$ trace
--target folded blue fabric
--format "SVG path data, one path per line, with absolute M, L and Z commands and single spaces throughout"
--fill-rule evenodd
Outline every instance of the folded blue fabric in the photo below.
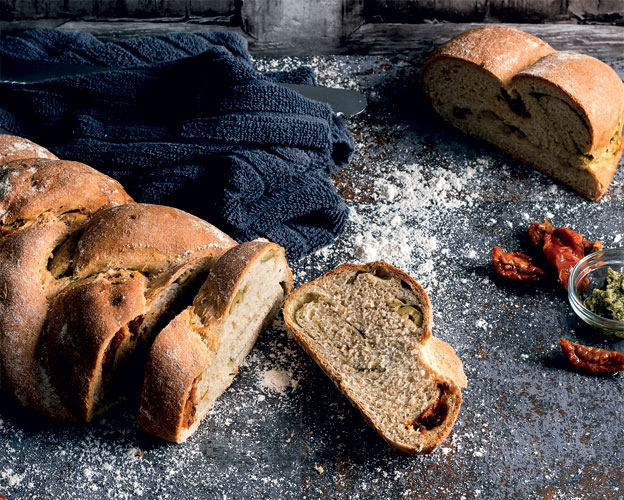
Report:
M 348 163 L 354 144 L 346 129 L 328 105 L 310 100 L 274 82 L 315 84 L 310 68 L 301 67 L 293 71 L 262 75 L 255 71 L 243 37 L 227 32 L 193 34 L 183 33 L 104 43 L 87 34 L 76 34 L 53 30 L 33 30 L 19 36 L 0 37 L 0 55 L 17 59 L 111 66 L 111 71 L 56 79 L 29 85 L 0 83 L 0 131 L 26 137 L 50 149 L 61 158 L 83 162 L 119 180 L 136 201 L 174 205 L 210 221 L 241 241 L 263 236 L 286 247 L 289 257 L 295 259 L 331 242 L 345 227 L 348 209 L 327 177 Z

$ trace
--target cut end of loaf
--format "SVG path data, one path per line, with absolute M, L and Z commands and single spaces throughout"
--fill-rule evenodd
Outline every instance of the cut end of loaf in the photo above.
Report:
M 390 445 L 403 451 L 415 453 L 429 453 L 447 437 L 458 414 L 461 403 L 460 387 L 465 385 L 465 376 L 459 359 L 448 345 L 431 337 L 432 316 L 430 302 L 422 287 L 402 271 L 381 261 L 361 266 L 347 264 L 340 266 L 326 275 L 301 287 L 291 294 L 284 308 L 284 317 L 287 325 L 303 348 L 307 351 Z M 449 347 L 438 355 L 439 343 Z M 433 343 L 433 354 L 429 348 L 429 342 Z
M 622 153 L 622 127 L 624 120 L 624 84 L 612 68 L 590 56 L 546 50 L 535 42 L 535 37 L 512 28 L 488 27 L 468 31 L 451 40 L 437 50 L 424 65 L 421 76 L 422 85 L 437 112 L 446 120 L 464 132 L 486 141 L 567 185 L 590 200 L 600 199 L 608 188 Z M 491 36 L 496 31 L 498 39 L 496 43 L 491 44 Z
M 217 262 L 194 301 L 194 305 L 185 312 L 185 319 L 176 318 L 157 338 L 151 350 L 140 409 L 139 426 L 151 433 L 173 442 L 183 442 L 195 431 L 215 401 L 231 383 L 240 365 L 255 343 L 262 330 L 272 321 L 292 286 L 292 277 L 286 261 L 283 247 L 264 241 L 255 241 L 242 244 L 225 253 Z

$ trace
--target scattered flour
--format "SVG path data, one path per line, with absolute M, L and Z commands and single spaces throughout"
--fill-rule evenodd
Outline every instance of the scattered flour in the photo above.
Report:
M 381 175 L 375 178 L 371 201 L 349 201 L 350 215 L 348 233 L 338 244 L 346 249 L 345 260 L 363 263 L 380 260 L 390 263 L 413 275 L 425 288 L 429 288 L 438 281 L 438 262 L 449 255 L 448 242 L 442 242 L 440 236 L 444 232 L 440 226 L 442 216 L 461 211 L 462 207 L 470 206 L 474 203 L 469 186 L 483 165 L 478 163 L 459 174 L 448 167 L 412 162 L 408 163 L 384 164 Z M 330 260 L 336 255 L 336 245 L 318 251 L 314 258 Z M 367 149 L 363 146 L 360 151 Z
M 265 371 L 259 375 L 260 380 L 259 385 L 261 388 L 280 393 L 284 393 L 287 388 L 296 388 L 298 382 L 292 378 L 292 371 L 288 371 L 281 369 L 272 368 Z
M 7 485 L 11 487 L 15 486 L 19 486 L 22 482 L 26 475 L 27 474 L 19 474 L 15 472 L 10 467 L 0 473 L 0 479 L 6 482 Z

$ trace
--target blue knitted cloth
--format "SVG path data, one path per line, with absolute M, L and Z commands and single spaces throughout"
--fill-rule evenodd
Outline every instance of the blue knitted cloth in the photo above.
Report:
M 289 258 L 297 258 L 331 242 L 345 227 L 348 209 L 327 177 L 348 163 L 354 144 L 343 123 L 335 116 L 328 105 L 310 100 L 274 82 L 315 84 L 309 67 L 262 76 L 254 70 L 244 38 L 229 32 L 191 34 L 185 33 L 132 39 L 122 42 L 104 43 L 87 34 L 75 34 L 52 30 L 34 30 L 19 36 L 0 37 L 0 53 L 5 57 L 110 66 L 112 71 L 69 77 L 28 85 L 0 83 L 0 131 L 26 137 L 46 147 L 62 158 L 83 162 L 119 180 L 136 201 L 174 205 L 211 222 L 241 241 L 263 236 L 286 247 Z

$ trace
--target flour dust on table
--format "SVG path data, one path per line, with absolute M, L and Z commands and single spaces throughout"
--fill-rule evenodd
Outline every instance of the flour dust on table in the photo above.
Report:
M 351 212 L 345 235 L 334 244 L 292 264 L 296 285 L 313 279 L 344 262 L 361 262 L 378 257 L 405 270 L 425 287 L 434 307 L 434 335 L 454 345 L 471 383 L 463 393 L 462 411 L 450 437 L 433 455 L 413 457 L 390 450 L 285 331 L 280 320 L 273 323 L 244 362 L 232 386 L 220 398 L 196 434 L 183 445 L 162 444 L 135 430 L 131 412 L 120 412 L 89 427 L 44 428 L 26 423 L 2 407 L 0 411 L 0 492 L 11 499 L 46 497 L 83 499 L 128 498 L 303 498 L 374 499 L 407 498 L 607 500 L 622 498 L 622 469 L 616 465 L 624 461 L 620 409 L 624 403 L 621 378 L 585 377 L 565 369 L 558 342 L 561 334 L 596 339 L 577 320 L 557 288 L 521 289 L 500 283 L 491 270 L 491 246 L 515 247 L 530 222 L 545 218 L 602 241 L 605 247 L 621 245 L 624 225 L 623 171 L 619 169 L 602 202 L 588 202 L 552 180 L 441 123 L 424 106 L 417 93 L 418 66 L 412 56 L 354 56 L 299 58 L 256 58 L 255 65 L 263 71 L 287 70 L 305 63 L 313 67 L 319 84 L 364 90 L 370 103 L 366 112 L 346 121 L 358 145 L 351 165 L 333 179 Z M 624 61 L 610 61 L 622 77 Z M 612 402 L 597 407 L 595 401 Z

